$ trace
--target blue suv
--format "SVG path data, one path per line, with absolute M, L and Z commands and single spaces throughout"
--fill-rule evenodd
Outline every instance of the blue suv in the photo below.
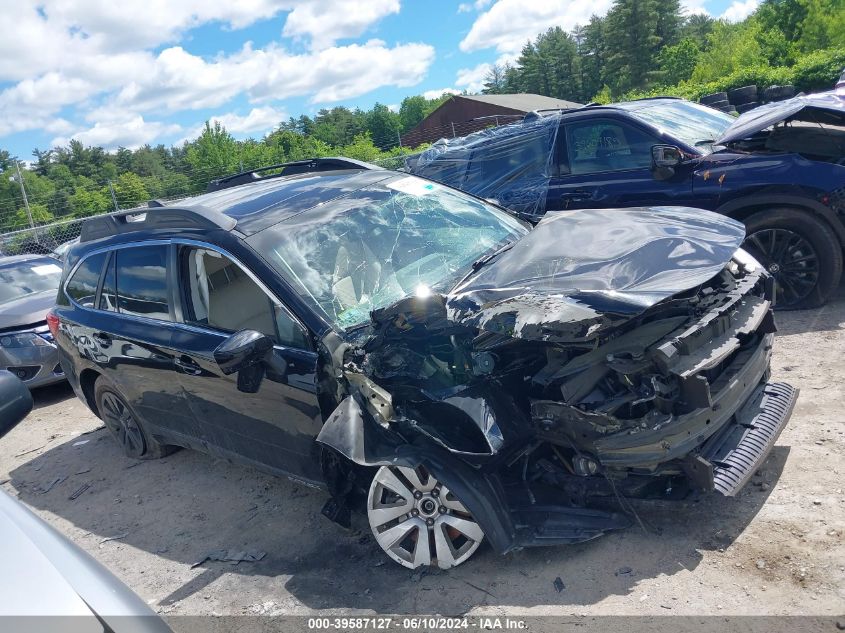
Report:
M 783 308 L 808 308 L 822 305 L 841 280 L 845 239 L 845 95 L 828 93 L 803 96 L 763 106 L 737 118 L 707 107 L 676 98 L 655 98 L 603 106 L 589 105 L 575 110 L 531 113 L 520 123 L 485 130 L 463 138 L 442 140 L 409 162 L 409 171 L 493 200 L 534 223 L 547 212 L 577 209 L 682 205 L 712 210 L 744 222 L 747 231 L 744 248 L 757 258 L 777 280 L 777 304 Z

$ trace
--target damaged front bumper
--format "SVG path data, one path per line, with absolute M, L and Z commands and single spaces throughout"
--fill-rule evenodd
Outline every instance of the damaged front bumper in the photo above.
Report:
M 483 364 L 484 373 L 440 392 L 409 388 L 406 381 L 391 388 L 378 373 L 385 359 L 371 359 L 360 366 L 374 368 L 368 373 L 353 362 L 344 366 L 352 389 L 327 421 L 317 440 L 360 466 L 423 467 L 457 496 L 470 512 L 495 550 L 501 553 L 524 547 L 582 542 L 630 525 L 630 518 L 618 509 L 620 497 L 678 498 L 693 490 L 735 495 L 766 458 L 792 413 L 799 392 L 787 384 L 768 381 L 775 327 L 772 312 L 773 283 L 769 275 L 741 255 L 705 287 L 655 306 L 625 331 L 571 353 L 569 343 L 524 342 L 526 354 L 543 350 L 540 362 L 514 362 L 513 343 L 503 343 L 506 337 L 472 334 L 469 357 L 492 350 L 495 359 Z M 391 361 L 425 351 L 401 354 L 399 345 L 410 336 L 421 342 L 438 336 L 456 346 L 461 334 L 440 314 L 437 331 L 429 314 L 400 312 L 401 330 L 392 331 L 386 319 L 380 333 L 391 345 Z M 452 425 L 472 430 L 483 439 L 460 450 L 446 431 Z M 604 393 L 615 409 L 595 399 L 595 393 Z M 466 360 L 463 366 L 471 377 L 477 362 Z M 630 413 L 645 405 L 647 415 Z

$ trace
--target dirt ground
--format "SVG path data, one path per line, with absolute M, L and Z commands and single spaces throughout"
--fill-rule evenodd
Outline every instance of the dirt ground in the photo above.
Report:
M 386 560 L 359 517 L 356 530 L 348 533 L 320 515 L 324 494 L 195 452 L 181 451 L 159 461 L 137 462 L 123 457 L 100 423 L 64 385 L 37 392 L 35 412 L 0 443 L 0 479 L 2 486 L 100 561 L 162 614 L 266 614 L 357 613 L 530 615 L 535 614 L 839 615 L 845 612 L 845 461 L 845 286 L 837 298 L 822 310 L 779 314 L 773 377 L 801 387 L 801 396 L 792 419 L 762 470 L 736 499 L 710 497 L 697 502 L 641 504 L 647 531 L 637 527 L 578 546 L 532 549 L 500 557 L 484 546 L 468 564 L 448 572 L 415 573 Z M 264 551 L 267 556 L 256 562 L 208 562 L 192 568 L 208 551 L 221 549 Z M 562 592 L 552 584 L 558 576 L 564 584 Z

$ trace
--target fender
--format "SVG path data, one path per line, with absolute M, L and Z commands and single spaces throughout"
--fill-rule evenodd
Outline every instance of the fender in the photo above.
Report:
M 477 521 L 490 545 L 497 553 L 502 554 L 524 547 L 581 542 L 595 538 L 608 530 L 623 529 L 631 524 L 627 516 L 613 512 L 596 509 L 542 504 L 523 506 L 511 504 L 498 474 L 471 466 L 443 448 L 423 441 L 408 443 L 397 433 L 378 424 L 358 399 L 357 395 L 346 397 L 328 419 L 316 441 L 335 450 L 357 464 L 370 467 L 394 465 L 414 468 L 421 465 L 452 491 Z
M 807 209 L 820 216 L 831 226 L 840 242 L 841 246 L 845 249 L 845 222 L 831 209 L 820 202 L 807 197 L 784 194 L 771 193 L 773 194 L 752 195 L 734 199 L 718 207 L 715 211 L 733 218 L 739 219 L 742 214 L 736 212 L 752 207 L 779 206 L 787 206 Z
M 501 485 L 495 474 L 485 474 L 457 459 L 443 448 L 407 443 L 401 436 L 379 425 L 366 411 L 355 395 L 346 397 L 328 418 L 317 438 L 317 442 L 334 450 L 356 464 L 373 467 L 394 465 L 412 468 L 423 466 L 439 481 L 443 482 L 461 501 L 478 522 L 491 545 L 498 553 L 504 554 L 516 548 L 516 532 Z

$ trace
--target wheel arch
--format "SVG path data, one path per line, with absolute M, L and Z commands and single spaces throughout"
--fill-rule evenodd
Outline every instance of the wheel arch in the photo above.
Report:
M 95 370 L 87 368 L 80 373 L 79 378 L 80 387 L 86 403 L 90 410 L 99 418 L 100 416 L 95 396 L 95 383 L 101 374 Z
M 834 211 L 821 203 L 804 197 L 781 194 L 772 194 L 763 196 L 750 196 L 736 199 L 726 203 L 717 208 L 715 211 L 742 222 L 759 211 L 763 211 L 774 206 L 794 208 L 808 212 L 823 220 L 835 233 L 842 249 L 845 251 L 845 224 Z

